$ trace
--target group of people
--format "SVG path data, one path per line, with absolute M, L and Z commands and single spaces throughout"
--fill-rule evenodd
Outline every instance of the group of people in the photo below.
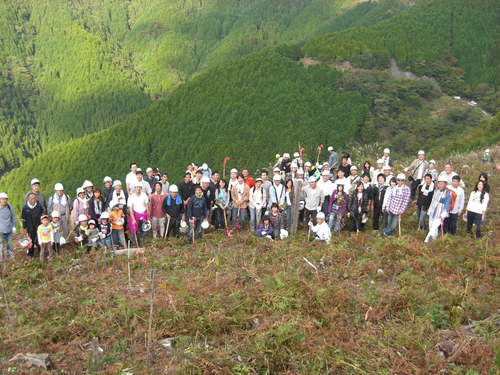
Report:
M 40 189 L 40 180 L 31 179 L 31 190 L 26 193 L 21 215 L 22 226 L 26 234 L 27 257 L 33 257 L 38 247 L 40 260 L 51 259 L 58 253 L 61 245 L 71 241 L 88 251 L 101 246 L 106 249 L 144 246 L 147 231 L 151 230 L 153 240 L 185 234 L 188 243 L 199 240 L 205 228 L 225 229 L 229 234 L 244 229 L 248 217 L 249 229 L 258 236 L 273 240 L 286 237 L 294 221 L 307 223 L 308 235 L 315 240 L 329 242 L 333 233 L 339 233 L 349 219 L 350 232 L 364 232 L 371 217 L 373 230 L 387 236 L 394 236 L 404 214 L 410 205 L 414 203 L 418 231 L 429 230 L 424 242 L 437 238 L 440 233 L 457 234 L 458 217 L 465 216 L 469 233 L 476 225 L 476 237 L 480 237 L 489 200 L 488 175 L 482 172 L 470 195 L 466 209 L 463 180 L 453 170 L 448 162 L 440 174 L 436 169 L 434 160 L 427 161 L 423 150 L 419 151 L 417 157 L 404 171 L 394 176 L 394 162 L 387 147 L 374 166 L 366 160 L 359 171 L 347 154 L 339 158 L 333 147 L 329 147 L 329 160 L 321 165 L 303 161 L 300 153 L 279 155 L 271 175 L 264 169 L 255 180 L 246 167 L 241 170 L 231 169 L 227 180 L 206 165 L 189 164 L 181 182 L 177 185 L 168 183 L 168 173 L 160 173 L 158 168 L 147 168 L 146 177 L 136 163 L 132 163 L 124 184 L 107 176 L 103 179 L 103 188 L 96 187 L 87 179 L 77 191 L 75 200 L 66 194 L 62 183 L 55 183 L 53 194 L 47 199 Z M 12 235 L 16 232 L 16 217 L 5 193 L 0 193 L 0 256 L 13 257 Z

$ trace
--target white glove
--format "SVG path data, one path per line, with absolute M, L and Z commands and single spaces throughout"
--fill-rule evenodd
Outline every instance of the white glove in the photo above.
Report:
M 267 210 L 266 210 L 264 215 L 266 216 L 269 215 L 269 211 Z
M 269 235 L 266 235 L 266 238 L 271 239 L 273 238 Z
M 407 170 L 408 172 L 408 168 L 404 168 L 405 173 Z
M 92 243 L 96 243 L 98 239 L 96 238 L 95 238 L 91 240 Z
M 99 233 L 99 237 L 102 239 L 106 238 L 104 237 L 106 236 L 102 233 Z
M 312 221 L 309 221 L 308 224 L 309 227 L 312 227 L 313 225 Z
M 15 234 L 16 232 L 16 227 L 14 227 L 16 226 L 12 227 L 12 233 Z
M 320 212 L 322 208 L 323 207 L 318 207 L 317 210 L 317 212 Z
M 218 207 L 215 205 L 210 209 L 213 211 Z
M 80 236 L 76 238 L 78 241 L 78 242 L 82 242 L 83 241 L 83 237 L 81 236 Z
M 440 217 L 444 219 L 448 217 L 448 216 L 447 212 L 442 212 L 440 216 Z
M 123 218 L 119 220 L 117 225 L 121 226 L 124 225 L 124 219 Z

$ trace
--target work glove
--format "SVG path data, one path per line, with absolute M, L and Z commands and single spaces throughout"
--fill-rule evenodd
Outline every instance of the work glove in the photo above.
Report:
M 106 238 L 104 237 L 106 236 L 102 233 L 99 233 L 99 237 L 102 239 Z
M 309 221 L 308 224 L 309 227 L 312 227 L 313 225 L 312 221 Z
M 273 238 L 269 235 L 266 235 L 266 238 L 271 239 Z
M 123 218 L 119 220 L 117 225 L 121 226 L 124 225 L 124 219 Z
M 322 208 L 323 207 L 318 207 L 317 210 L 317 212 L 320 212 Z
M 16 226 L 12 227 L 12 233 L 15 234 L 16 232 L 16 227 L 14 227 Z
M 442 212 L 440 216 L 440 217 L 444 219 L 448 217 L 448 213 L 446 212 Z

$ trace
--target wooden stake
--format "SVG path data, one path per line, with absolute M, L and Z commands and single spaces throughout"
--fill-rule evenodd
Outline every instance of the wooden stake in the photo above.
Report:
M 99 371 L 98 354 L 99 356 L 99 346 L 98 339 L 99 338 L 95 337 L 92 342 L 93 346 L 93 371 L 95 372 Z
M 128 271 L 128 280 L 129 288 L 131 288 L 131 279 L 130 268 L 130 264 L 128 261 L 127 265 Z
M 148 330 L 147 349 L 147 366 L 150 367 L 150 354 L 152 323 L 153 313 L 154 297 L 155 287 L 156 269 L 152 269 L 151 275 L 152 281 L 151 293 L 150 306 L 150 313 Z

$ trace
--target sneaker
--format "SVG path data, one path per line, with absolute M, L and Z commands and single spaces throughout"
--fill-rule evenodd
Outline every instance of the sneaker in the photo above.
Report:
M 15 259 L 15 257 L 12 251 L 8 252 L 8 256 L 7 254 L 8 259 L 12 259 L 11 260 Z

